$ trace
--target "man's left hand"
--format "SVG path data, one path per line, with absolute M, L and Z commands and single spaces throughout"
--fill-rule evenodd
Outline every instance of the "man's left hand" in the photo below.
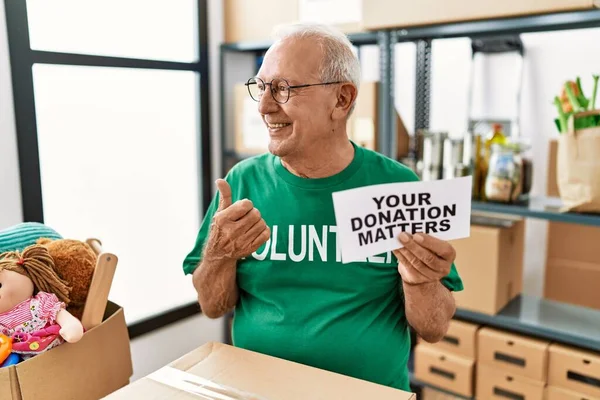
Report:
M 451 244 L 447 242 L 422 233 L 418 233 L 411 237 L 408 233 L 401 233 L 399 238 L 404 247 L 393 251 L 399 262 L 398 270 L 404 282 L 409 285 L 416 285 L 438 281 L 449 274 L 456 255 L 455 250 Z

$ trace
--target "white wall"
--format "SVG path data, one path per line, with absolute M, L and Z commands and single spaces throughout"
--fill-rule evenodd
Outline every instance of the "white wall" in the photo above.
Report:
M 11 71 L 10 66 L 7 31 L 4 6 L 4 2 L 0 2 L 0 230 L 22 221 L 22 206 L 16 137 Z

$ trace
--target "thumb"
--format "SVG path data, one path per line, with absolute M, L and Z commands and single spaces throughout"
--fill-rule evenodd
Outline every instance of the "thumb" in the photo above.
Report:
M 219 179 L 216 181 L 216 185 L 219 192 L 220 196 L 218 211 L 221 211 L 229 207 L 232 203 L 232 194 L 231 189 L 227 181 L 223 179 Z

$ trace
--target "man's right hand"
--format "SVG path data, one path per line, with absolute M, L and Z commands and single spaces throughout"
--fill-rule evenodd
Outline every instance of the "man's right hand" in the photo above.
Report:
M 258 211 L 250 200 L 246 199 L 239 200 L 232 204 L 232 191 L 227 181 L 220 179 L 216 183 L 220 196 L 218 209 L 214 216 L 204 258 L 212 259 L 227 259 L 236 260 L 248 256 L 260 248 L 270 237 L 270 230 Z

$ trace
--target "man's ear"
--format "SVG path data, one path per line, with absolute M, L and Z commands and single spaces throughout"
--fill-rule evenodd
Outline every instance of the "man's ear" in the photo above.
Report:
M 350 111 L 351 107 L 354 103 L 357 97 L 358 91 L 355 85 L 351 83 L 345 83 L 341 84 L 337 94 L 337 101 L 332 117 L 335 119 L 340 119 L 345 118 Z

